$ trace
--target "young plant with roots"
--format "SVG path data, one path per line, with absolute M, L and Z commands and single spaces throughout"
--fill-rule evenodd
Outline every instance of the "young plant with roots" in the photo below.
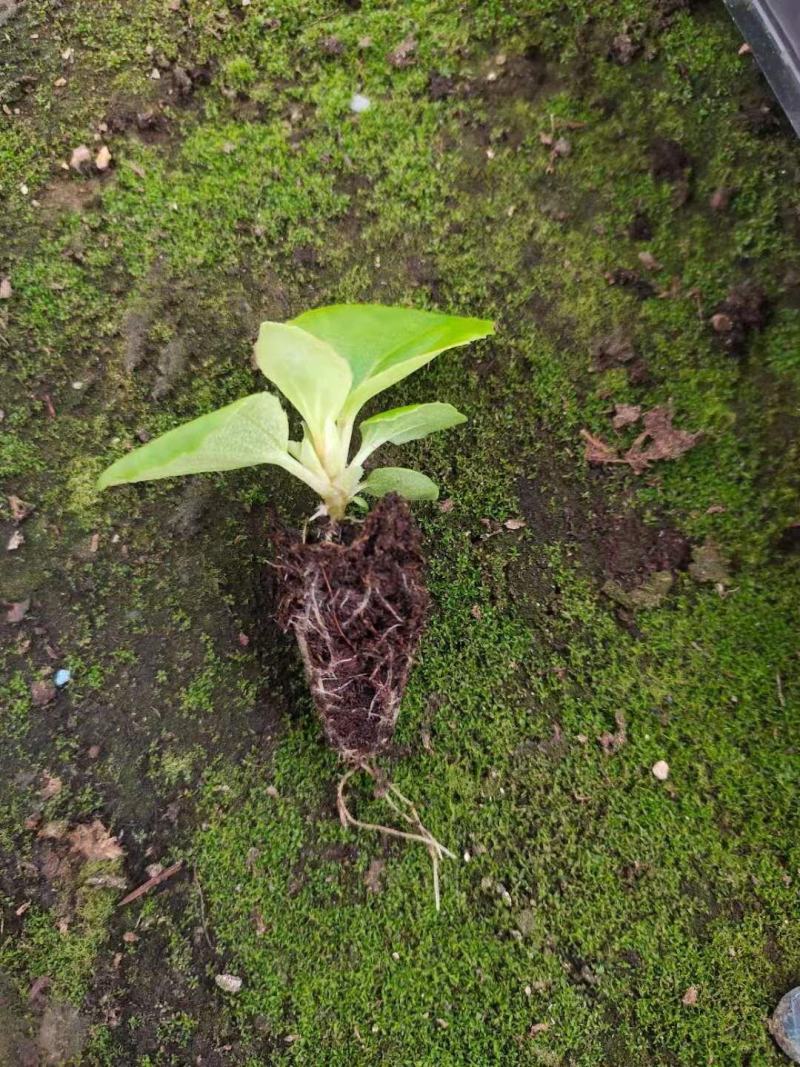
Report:
M 296 636 L 315 706 L 328 741 L 349 765 L 336 794 L 343 824 L 388 833 L 425 844 L 433 859 L 435 896 L 438 909 L 438 862 L 449 853 L 423 825 L 414 806 L 378 769 L 374 760 L 391 742 L 404 689 L 428 610 L 421 537 L 407 501 L 436 500 L 439 488 L 423 473 L 403 467 L 365 467 L 373 453 L 384 444 L 401 445 L 462 423 L 466 418 L 447 402 L 412 404 L 375 414 L 359 423 L 359 447 L 351 445 L 358 414 L 370 399 L 422 367 L 442 352 L 486 336 L 494 330 L 491 321 L 380 305 L 335 305 L 308 311 L 285 323 L 263 322 L 254 350 L 259 369 L 302 416 L 302 440 L 290 441 L 288 417 L 277 396 L 263 390 L 173 429 L 117 460 L 100 476 L 99 487 L 263 464 L 279 465 L 309 486 L 321 500 L 308 533 L 277 532 L 278 623 Z M 359 769 L 371 775 L 387 804 L 410 828 L 402 830 L 361 822 L 347 809 L 345 785 Z M 347 517 L 349 505 L 366 510 L 365 494 L 380 500 L 363 521 Z

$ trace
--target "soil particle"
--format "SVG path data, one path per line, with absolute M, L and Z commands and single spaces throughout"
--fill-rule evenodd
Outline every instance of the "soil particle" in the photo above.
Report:
M 718 548 L 713 542 L 708 541 L 701 546 L 695 546 L 692 552 L 692 561 L 688 568 L 690 576 L 696 581 L 702 583 L 711 583 L 724 586 L 730 584 L 730 577 L 727 565 Z
M 762 98 L 745 105 L 741 110 L 742 119 L 750 132 L 757 136 L 769 136 L 782 132 L 785 127 L 785 122 L 782 118 L 780 113 L 776 110 L 772 101 L 766 98 Z
M 673 572 L 685 569 L 689 563 L 690 547 L 688 540 L 677 530 L 668 526 L 660 527 L 648 525 L 635 512 L 620 515 L 610 515 L 604 519 L 599 540 L 599 546 L 605 574 L 618 582 L 626 589 L 631 589 L 641 584 L 648 576 L 658 572 Z
M 619 267 L 607 272 L 605 276 L 607 283 L 611 286 L 617 286 L 627 289 L 640 300 L 648 299 L 656 295 L 656 289 L 650 282 L 643 278 L 636 272 L 627 268 Z
M 761 329 L 767 321 L 769 306 L 768 299 L 763 289 L 757 284 L 746 282 L 731 289 L 727 296 L 715 309 L 710 320 L 711 326 L 725 350 L 733 356 L 741 356 L 745 348 L 751 332 Z
M 656 180 L 677 183 L 686 179 L 688 173 L 691 169 L 691 159 L 681 145 L 673 139 L 658 137 L 650 145 L 651 173 Z
M 716 212 L 724 212 L 728 210 L 732 199 L 735 196 L 736 190 L 728 187 L 718 187 L 714 191 L 709 199 L 709 205 L 711 209 Z
M 20 5 L 16 0 L 0 0 L 0 28 L 7 23 L 16 15 Z
M 592 346 L 593 370 L 597 372 L 604 372 L 631 362 L 634 358 L 635 352 L 632 342 L 620 331 L 598 339 Z
M 322 38 L 319 44 L 320 49 L 323 54 L 328 56 L 335 57 L 342 55 L 345 50 L 344 44 L 338 36 L 334 35 L 329 35 Z
M 451 97 L 455 95 L 457 91 L 457 82 L 453 77 L 436 72 L 432 72 L 429 77 L 428 86 L 428 96 L 433 101 L 437 101 Z
M 281 532 L 276 535 L 278 553 L 277 565 L 282 587 L 277 616 L 281 629 L 294 631 L 304 662 L 312 695 L 328 741 L 344 758 L 357 760 L 385 749 L 392 737 L 403 692 L 430 602 L 423 580 L 424 563 L 419 532 L 407 504 L 393 493 L 381 500 L 361 526 L 347 522 L 327 529 L 323 540 L 303 543 L 296 534 Z
M 151 394 L 152 399 L 157 401 L 162 399 L 170 393 L 186 368 L 188 357 L 186 341 L 180 337 L 176 337 L 169 341 L 160 354 L 158 361 L 158 376 L 154 384 Z
M 181 499 L 168 519 L 168 525 L 171 531 L 176 534 L 183 540 L 196 536 L 209 523 L 216 495 L 212 487 L 200 480 L 196 480 L 186 488 Z
M 628 229 L 628 235 L 632 240 L 646 242 L 652 240 L 653 236 L 653 232 L 651 223 L 647 215 L 643 212 L 637 211 L 630 223 Z
M 521 99 L 534 102 L 541 94 L 543 89 L 550 79 L 547 63 L 541 54 L 534 48 L 530 48 L 522 55 L 508 56 L 503 66 L 495 66 L 490 70 L 488 75 L 477 83 L 476 88 L 482 95 L 496 99 Z
M 676 207 L 681 207 L 689 200 L 691 192 L 690 185 L 692 162 L 688 154 L 678 142 L 670 138 L 657 137 L 650 146 L 651 174 L 656 180 L 671 183 L 675 188 L 673 202 Z
M 609 50 L 609 58 L 620 65 L 624 66 L 629 65 L 641 50 L 641 44 L 633 39 L 628 33 L 621 33 L 613 38 Z
M 76 1061 L 83 1049 L 88 1035 L 88 1024 L 71 1004 L 50 1003 L 46 1008 L 42 1017 L 37 1041 L 40 1051 L 42 1065 L 58 1065 Z
M 786 552 L 796 552 L 800 551 L 800 521 L 789 525 L 782 531 L 777 541 L 777 547 L 779 551 Z

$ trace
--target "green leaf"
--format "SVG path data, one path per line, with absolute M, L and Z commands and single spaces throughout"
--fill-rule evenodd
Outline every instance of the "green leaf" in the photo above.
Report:
M 360 428 L 362 446 L 358 456 L 363 459 L 384 443 L 401 444 L 424 437 L 431 433 L 447 429 L 466 421 L 466 417 L 451 405 L 446 403 L 435 402 L 431 403 L 411 405 L 382 412 L 362 422 Z
M 246 397 L 176 428 L 120 458 L 99 477 L 98 488 L 102 489 L 113 485 L 197 473 L 228 470 L 263 463 L 277 463 L 282 466 L 287 461 L 288 423 L 286 414 L 276 396 L 263 392 Z
M 352 373 L 352 388 L 343 414 L 352 416 L 372 396 L 401 380 L 430 361 L 442 351 L 465 344 L 492 333 L 495 325 L 490 321 L 405 308 L 366 305 L 334 305 L 307 311 L 291 321 L 328 345 L 347 361 Z
M 396 492 L 410 501 L 423 500 L 437 500 L 440 491 L 433 481 L 422 473 L 406 468 L 385 467 L 373 470 L 360 488 L 365 493 L 378 497 L 390 492 Z
M 275 384 L 302 416 L 314 436 L 320 439 L 324 436 L 326 421 L 337 419 L 351 389 L 352 375 L 347 361 L 324 340 L 294 325 L 266 321 L 261 325 L 255 351 L 257 364 L 266 377 Z

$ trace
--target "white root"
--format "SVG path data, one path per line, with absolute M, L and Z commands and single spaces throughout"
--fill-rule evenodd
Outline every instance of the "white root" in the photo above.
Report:
M 351 768 L 341 777 L 337 787 L 337 808 L 342 825 L 364 830 L 369 830 L 411 841 L 415 841 L 425 845 L 431 857 L 433 872 L 433 889 L 436 912 L 440 911 L 439 864 L 444 857 L 456 859 L 455 854 L 439 842 L 422 822 L 414 804 L 391 782 L 386 783 L 383 798 L 397 815 L 413 827 L 413 831 L 406 831 L 380 824 L 365 822 L 352 815 L 345 802 L 345 788 L 350 778 L 361 769 L 380 783 L 380 773 L 368 763 L 362 762 Z M 391 794 L 409 810 L 405 811 L 396 803 Z

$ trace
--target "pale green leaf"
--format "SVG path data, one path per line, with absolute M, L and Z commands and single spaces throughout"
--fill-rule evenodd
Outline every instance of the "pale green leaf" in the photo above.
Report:
M 373 470 L 360 488 L 363 492 L 373 496 L 380 497 L 390 492 L 396 492 L 410 501 L 423 500 L 436 500 L 440 491 L 432 480 L 422 473 L 406 468 L 385 467 Z
M 257 364 L 266 377 L 275 384 L 302 416 L 314 436 L 319 440 L 324 436 L 326 424 L 337 418 L 351 389 L 352 375 L 348 362 L 325 341 L 295 325 L 267 321 L 261 324 L 255 351 Z
M 307 311 L 291 321 L 327 344 L 346 360 L 352 372 L 352 389 L 346 403 L 345 415 L 353 415 L 372 396 L 401 380 L 430 361 L 442 351 L 465 344 L 492 333 L 494 326 L 492 321 L 403 308 L 364 304 L 360 305 L 334 305 Z
M 362 446 L 358 455 L 363 459 L 384 443 L 403 444 L 426 436 L 432 433 L 450 428 L 466 421 L 466 417 L 448 403 L 433 402 L 431 403 L 411 405 L 382 412 L 362 422 L 360 428 Z
M 99 489 L 118 484 L 159 479 L 180 475 L 227 470 L 263 463 L 277 463 L 283 466 L 287 459 L 288 429 L 287 416 L 276 396 L 262 392 L 241 399 L 172 430 L 120 458 L 101 475 L 98 484 Z

